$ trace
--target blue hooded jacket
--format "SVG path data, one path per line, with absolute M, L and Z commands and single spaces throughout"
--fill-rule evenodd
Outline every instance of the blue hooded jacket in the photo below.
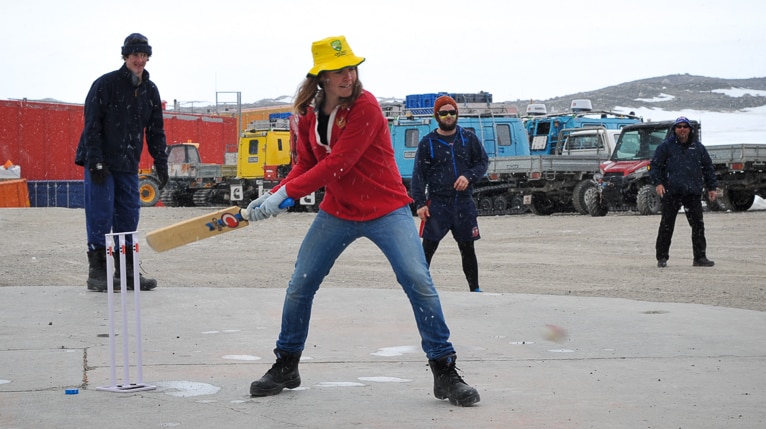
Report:
M 712 161 L 706 149 L 697 138 L 696 133 L 692 132 L 689 137 L 689 144 L 684 144 L 678 141 L 675 134 L 675 127 L 678 123 L 683 122 L 691 126 L 690 122 L 684 118 L 678 118 L 670 134 L 657 148 L 650 164 L 650 176 L 654 186 L 662 184 L 669 194 L 684 195 L 697 195 L 702 196 L 705 186 L 709 192 L 717 188 L 717 180 Z
M 483 146 L 476 135 L 471 131 L 458 126 L 453 144 L 446 143 L 436 131 L 429 132 L 419 143 L 412 175 L 411 192 L 416 208 L 424 207 L 428 199 L 437 198 L 445 199 L 454 198 L 472 198 L 473 192 L 473 185 L 486 174 L 489 161 Z M 462 175 L 468 179 L 469 185 L 465 190 L 458 192 L 453 187 L 455 181 Z
M 97 79 L 91 86 L 84 105 L 85 123 L 75 155 L 75 164 L 86 167 L 94 163 L 103 163 L 113 172 L 138 172 L 145 132 L 149 153 L 153 157 L 155 168 L 159 171 L 167 171 L 166 141 L 161 100 L 157 87 L 149 78 L 149 74 L 145 69 L 140 84 L 136 85 L 131 72 L 124 63 L 120 69 L 106 74 Z

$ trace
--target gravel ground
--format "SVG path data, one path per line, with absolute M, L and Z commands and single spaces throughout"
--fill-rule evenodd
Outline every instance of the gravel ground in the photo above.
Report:
M 659 217 L 624 213 L 598 218 L 571 214 L 547 216 L 524 215 L 480 218 L 481 240 L 477 242 L 481 287 L 487 292 L 515 294 L 543 294 L 591 297 L 615 297 L 646 301 L 693 303 L 766 311 L 766 227 L 766 210 L 753 210 L 739 213 L 705 212 L 709 258 L 717 262 L 714 268 L 692 267 L 690 230 L 683 216 L 679 216 L 668 268 L 658 270 L 654 256 L 654 244 Z M 210 208 L 176 208 L 154 207 L 142 209 L 140 258 L 143 272 L 159 281 L 158 294 L 166 287 L 220 287 L 283 288 L 287 284 L 301 240 L 314 215 L 305 213 L 288 213 L 241 230 L 161 253 L 154 252 L 142 238 L 148 231 L 209 212 Z M 0 208 L 0 227 L 3 239 L 0 245 L 0 286 L 85 286 L 87 264 L 83 210 L 60 208 Z M 338 287 L 398 288 L 393 273 L 379 250 L 366 240 L 360 240 L 341 256 L 322 287 Z M 453 291 L 468 290 L 461 268 L 456 244 L 448 237 L 441 245 L 432 262 L 432 273 L 438 289 Z

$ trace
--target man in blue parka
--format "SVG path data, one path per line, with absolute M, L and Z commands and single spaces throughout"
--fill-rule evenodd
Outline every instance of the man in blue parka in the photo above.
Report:
M 692 230 L 693 266 L 710 267 L 715 263 L 707 258 L 705 232 L 703 218 L 702 200 L 703 192 L 707 189 L 708 201 L 714 201 L 717 193 L 717 180 L 712 161 L 706 149 L 699 140 L 692 123 L 685 117 L 681 116 L 675 120 L 669 136 L 657 148 L 650 165 L 650 176 L 658 194 L 662 200 L 662 214 L 656 242 L 656 257 L 660 268 L 666 267 L 677 214 L 682 205 L 685 209 L 685 214 Z
M 147 37 L 134 32 L 126 38 L 121 50 L 124 63 L 120 69 L 103 75 L 92 84 L 84 104 L 84 127 L 75 155 L 75 163 L 84 167 L 84 198 L 89 266 L 87 289 L 104 292 L 107 288 L 106 251 L 107 244 L 105 234 L 136 231 L 139 221 L 140 201 L 138 181 L 138 172 L 145 134 L 149 153 L 154 160 L 154 166 L 162 189 L 168 181 L 168 170 L 162 104 L 157 86 L 149 79 L 149 74 L 144 68 L 152 53 Z M 133 289 L 133 252 L 127 251 L 126 256 L 127 289 Z M 158 285 L 154 279 L 145 278 L 140 275 L 140 290 L 152 290 Z M 132 237 L 128 236 L 126 245 L 129 250 L 132 244 Z M 118 287 L 119 273 L 115 271 L 116 283 Z M 117 261 L 120 252 L 114 252 Z
M 478 277 L 478 265 L 474 244 L 480 237 L 477 219 L 477 211 L 473 197 L 473 185 L 486 174 L 488 166 L 488 157 L 481 142 L 473 132 L 458 126 L 458 106 L 454 99 L 446 95 L 436 99 L 434 106 L 434 115 L 439 127 L 428 134 L 420 141 L 416 154 L 411 183 L 411 191 L 422 226 L 422 243 L 427 263 L 429 264 L 441 241 L 450 230 L 460 251 L 463 270 L 471 292 L 481 292 Z

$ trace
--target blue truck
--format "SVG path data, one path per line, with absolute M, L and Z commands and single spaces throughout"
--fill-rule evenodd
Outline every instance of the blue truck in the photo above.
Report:
M 482 142 L 490 160 L 489 171 L 493 171 L 493 165 L 500 160 L 507 160 L 530 155 L 527 132 L 515 106 L 492 102 L 491 94 L 482 92 L 473 94 L 433 93 L 407 95 L 404 103 L 383 103 L 382 107 L 388 119 L 397 164 L 404 184 L 410 190 L 412 172 L 418 144 L 423 137 L 439 127 L 433 115 L 433 103 L 440 95 L 447 94 L 453 97 L 459 105 L 459 125 L 474 132 Z M 529 210 L 522 202 L 522 195 L 517 191 L 518 187 L 512 177 L 500 180 L 493 180 L 493 174 L 489 173 L 473 187 L 479 215 L 496 215 L 519 214 Z
M 549 155 L 560 154 L 560 148 L 566 133 L 562 133 L 563 130 L 570 130 L 587 127 L 602 127 L 608 130 L 618 130 L 627 125 L 642 122 L 642 118 L 632 114 L 624 114 L 600 110 L 593 110 L 591 101 L 586 99 L 576 99 L 571 102 L 569 111 L 548 114 L 543 104 L 531 104 L 527 106 L 527 115 L 525 125 L 529 137 L 530 155 Z

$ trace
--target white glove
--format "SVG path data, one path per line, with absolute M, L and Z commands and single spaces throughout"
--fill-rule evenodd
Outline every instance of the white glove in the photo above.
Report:
M 278 191 L 267 198 L 263 203 L 255 209 L 254 215 L 257 220 L 262 220 L 279 214 L 287 211 L 287 207 L 291 205 L 283 204 L 288 197 L 286 190 L 286 186 L 282 186 Z M 284 205 L 284 208 L 280 207 Z
M 262 195 L 254 201 L 250 202 L 246 209 L 246 217 L 249 221 L 254 222 L 258 220 L 263 220 L 256 217 L 256 208 L 261 205 L 272 195 L 270 191 L 268 191 Z

